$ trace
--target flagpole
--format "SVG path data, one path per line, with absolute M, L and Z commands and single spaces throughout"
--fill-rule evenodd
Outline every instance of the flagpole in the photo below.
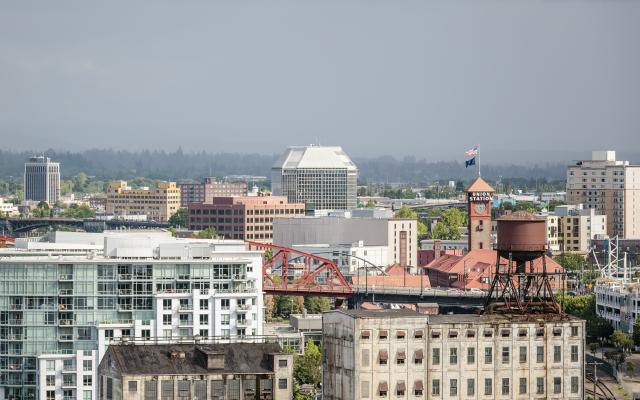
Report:
M 480 148 L 481 147 L 477 146 L 477 171 L 478 177 L 481 177 L 480 160 Z

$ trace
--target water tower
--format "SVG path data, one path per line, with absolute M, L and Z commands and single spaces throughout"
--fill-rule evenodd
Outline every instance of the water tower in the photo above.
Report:
M 545 254 L 546 246 L 546 228 L 545 219 L 525 212 L 517 212 L 507 216 L 497 219 L 497 256 L 495 272 L 485 306 L 485 313 L 524 314 L 562 314 L 561 308 L 555 300 L 550 281 L 555 274 L 562 277 L 563 273 L 548 273 Z M 534 260 L 540 260 L 541 268 L 535 269 Z

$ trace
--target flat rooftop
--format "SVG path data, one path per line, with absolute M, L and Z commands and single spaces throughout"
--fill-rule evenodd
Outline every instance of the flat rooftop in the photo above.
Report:
M 514 322 L 518 323 L 525 322 L 543 322 L 578 321 L 579 319 L 568 314 L 532 314 L 528 315 L 510 314 L 461 314 L 431 315 L 423 314 L 409 309 L 379 310 L 366 310 L 359 309 L 355 310 L 337 310 L 329 311 L 329 313 L 336 312 L 345 314 L 357 319 L 387 319 L 410 318 L 421 318 L 425 319 L 425 323 L 432 325 L 439 324 L 464 323 L 505 323 Z

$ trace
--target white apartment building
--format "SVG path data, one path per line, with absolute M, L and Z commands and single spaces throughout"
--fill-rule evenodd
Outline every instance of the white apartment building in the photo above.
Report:
M 55 204 L 60 196 L 60 164 L 57 162 L 52 162 L 49 157 L 39 156 L 33 156 L 25 163 L 24 180 L 24 200 L 45 201 L 51 205 Z
M 0 398 L 69 399 L 97 399 L 97 365 L 111 340 L 151 340 L 202 337 L 233 341 L 244 337 L 261 335 L 263 315 L 261 268 L 262 253 L 254 251 L 246 251 L 243 241 L 223 240 L 176 239 L 165 231 L 104 232 L 102 252 L 90 251 L 82 255 L 75 254 L 85 234 L 86 246 L 93 247 L 97 234 L 67 233 L 57 239 L 69 241 L 68 255 L 64 254 L 64 243 L 57 241 L 56 256 L 28 254 L 42 249 L 1 249 L 0 254 L 0 342 Z
M 291 247 L 298 245 L 310 245 L 325 244 L 336 245 L 346 243 L 354 243 L 362 241 L 364 246 L 383 246 L 387 248 L 387 258 L 384 266 L 396 264 L 412 268 L 412 273 L 416 270 L 418 245 L 417 238 L 417 220 L 413 219 L 389 218 L 382 218 L 334 217 L 329 216 L 325 217 L 277 218 L 273 220 L 273 244 Z
M 307 210 L 341 210 L 357 208 L 357 180 L 358 168 L 340 146 L 291 146 L 272 166 L 272 191 L 274 195 L 286 195 L 290 203 L 305 203 Z
M 327 244 L 293 245 L 294 249 L 309 253 L 330 259 L 338 266 L 344 275 L 357 275 L 359 270 L 364 274 L 367 269 L 372 268 L 386 266 L 388 262 L 388 247 L 384 246 L 364 245 L 363 240 L 358 242 L 345 244 Z
M 585 253 L 589 251 L 590 241 L 598 235 L 606 235 L 607 231 L 607 215 L 598 215 L 596 210 L 592 208 L 584 208 L 582 204 L 577 205 L 571 205 L 557 206 L 554 213 L 558 218 L 558 236 L 559 250 L 562 252 L 578 252 Z
M 640 165 L 630 165 L 628 161 L 617 161 L 615 151 L 605 150 L 607 151 L 593 151 L 591 160 L 582 160 L 567 168 L 567 204 L 584 204 L 586 208 L 591 208 L 607 216 L 607 234 L 611 237 L 618 236 L 622 238 L 640 238 Z
M 4 198 L 0 198 L 0 215 L 5 216 L 14 216 L 19 215 L 19 210 L 17 206 L 12 203 L 9 203 L 5 202 Z
M 323 400 L 370 399 L 436 399 L 440 400 L 461 399 L 584 399 L 584 339 L 585 321 L 568 316 L 440 315 L 426 315 L 404 310 L 335 310 L 323 314 Z

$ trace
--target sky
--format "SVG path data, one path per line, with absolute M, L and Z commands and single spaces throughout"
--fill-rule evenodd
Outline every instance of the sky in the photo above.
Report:
M 353 157 L 412 156 L 436 161 L 464 159 L 464 151 L 478 143 L 485 158 L 495 162 L 516 160 L 553 161 L 588 157 L 590 149 L 610 148 L 626 154 L 640 154 L 640 1 L 623 1 L 345 0 L 165 1 L 0 1 L 0 139 L 4 149 L 20 150 L 109 148 L 174 150 L 180 145 L 184 151 L 281 153 L 286 146 L 310 144 L 341 145 Z

